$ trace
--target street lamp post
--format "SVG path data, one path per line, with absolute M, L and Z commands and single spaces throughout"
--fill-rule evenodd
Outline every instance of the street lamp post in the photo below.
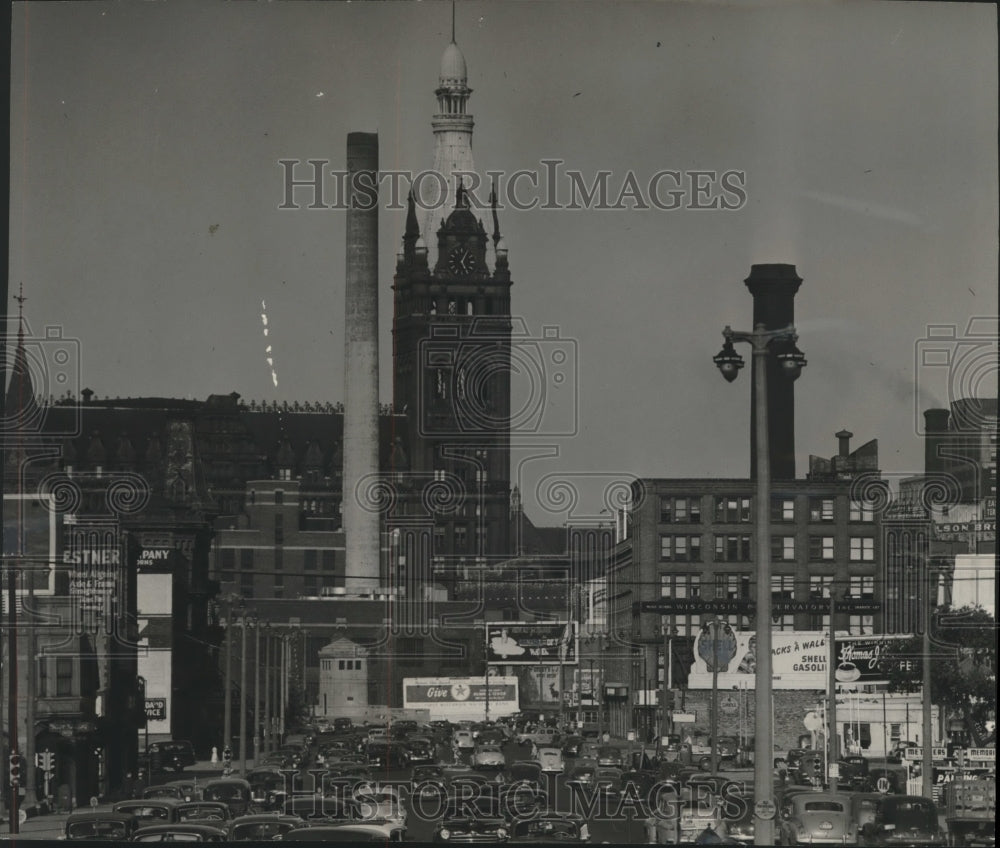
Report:
M 754 404 L 756 479 L 756 555 L 757 567 L 756 608 L 757 662 L 755 672 L 756 705 L 755 710 L 755 751 L 754 762 L 756 797 L 771 814 L 774 806 L 772 705 L 773 693 L 771 639 L 771 571 L 769 555 L 770 515 L 770 467 L 767 401 L 767 357 L 773 355 L 780 361 L 784 374 L 794 381 L 807 361 L 795 345 L 797 337 L 793 326 L 769 331 L 764 323 L 757 323 L 752 333 L 733 331 L 728 325 L 723 332 L 725 342 L 722 350 L 713 360 L 726 380 L 732 383 L 745 363 L 733 347 L 733 342 L 750 343 L 753 352 L 755 397 Z M 755 845 L 774 845 L 774 816 L 761 816 L 755 822 Z M 772 352 L 770 345 L 779 343 Z
M 273 740 L 272 698 L 274 685 L 273 661 L 274 657 L 274 637 L 271 631 L 270 622 L 264 624 L 265 638 L 265 701 L 263 713 L 262 734 L 262 744 L 265 751 L 269 752 L 274 749 Z
M 255 765 L 260 762 L 260 753 L 263 745 L 262 740 L 263 732 L 261 708 L 262 704 L 261 681 L 261 628 L 255 619 L 255 650 L 254 654 L 255 676 L 254 707 L 253 711 L 254 721 L 254 731 L 253 736 L 254 740 L 253 755 Z

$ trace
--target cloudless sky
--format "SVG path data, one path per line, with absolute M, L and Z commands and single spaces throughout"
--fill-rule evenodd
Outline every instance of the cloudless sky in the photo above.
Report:
M 643 186 L 659 169 L 745 171 L 747 202 L 740 210 L 506 210 L 500 214 L 514 281 L 513 309 L 536 335 L 547 325 L 575 343 L 579 412 L 572 437 L 528 440 L 554 454 L 526 465 L 521 483 L 536 521 L 559 524 L 569 513 L 535 505 L 534 488 L 547 474 L 575 480 L 585 495 L 573 518 L 600 513 L 604 476 L 747 476 L 749 464 L 749 367 L 733 386 L 723 383 L 712 363 L 725 324 L 749 330 L 752 300 L 742 282 L 755 262 L 793 263 L 804 281 L 795 303 L 799 345 L 810 361 L 796 387 L 798 471 L 805 474 L 808 454 L 832 455 L 842 426 L 856 433 L 853 446 L 878 437 L 883 470 L 905 476 L 923 468 L 914 412 L 971 394 L 995 396 L 997 286 L 997 19 L 990 4 L 882 3 L 466 2 L 457 6 L 457 41 L 468 61 L 476 166 L 509 172 L 555 157 L 588 176 L 608 169 L 615 191 L 631 170 Z M 422 170 L 433 164 L 432 118 L 441 53 L 450 39 L 450 3 L 214 3 L 168 2 L 23 3 L 15 6 L 13 27 L 11 281 L 25 285 L 27 318 L 36 336 L 53 324 L 80 340 L 82 383 L 103 396 L 200 397 L 237 390 L 246 400 L 340 400 L 343 396 L 344 215 L 337 210 L 282 210 L 282 159 L 324 159 L 341 168 L 348 131 L 379 131 L 382 168 Z M 380 222 L 382 397 L 391 397 L 391 283 L 404 213 L 385 210 Z M 919 365 L 930 325 L 951 325 L 953 368 Z M 963 341 L 971 317 L 991 318 L 982 336 Z M 572 409 L 564 392 L 552 401 L 553 415 Z M 271 343 L 277 388 L 265 356 Z M 271 335 L 261 331 L 264 302 Z M 517 460 L 546 450 L 515 451 Z

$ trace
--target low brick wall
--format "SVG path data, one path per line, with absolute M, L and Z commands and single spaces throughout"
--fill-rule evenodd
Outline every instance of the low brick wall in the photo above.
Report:
M 803 722 L 806 713 L 816 708 L 816 704 L 824 695 L 823 691 L 805 690 L 774 690 L 774 743 L 781 752 L 798 747 L 799 737 L 808 734 Z M 742 692 L 720 689 L 718 694 L 720 702 L 718 719 L 719 735 L 738 736 L 741 728 L 741 714 L 744 735 L 753 736 L 755 719 L 755 694 L 753 690 Z M 710 714 L 711 690 L 698 690 L 685 692 L 683 712 L 696 714 L 696 722 L 692 724 L 677 724 L 674 731 L 684 736 L 689 732 L 693 735 L 699 730 L 707 739 L 710 728 Z M 723 711 L 722 705 L 736 703 L 736 714 L 728 715 Z M 680 712 L 681 706 L 679 699 L 675 707 Z

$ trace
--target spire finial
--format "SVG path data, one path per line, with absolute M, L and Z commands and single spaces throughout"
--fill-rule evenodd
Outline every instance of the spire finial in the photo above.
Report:
M 494 248 L 501 238 L 499 227 L 497 207 L 496 182 L 495 177 L 492 181 L 490 200 L 494 228 L 493 235 Z
M 14 296 L 14 300 L 18 302 L 18 329 L 19 339 L 23 339 L 23 305 L 27 298 L 23 294 L 23 281 L 19 283 L 19 294 Z
M 455 10 L 456 4 L 455 0 L 452 0 L 452 15 L 451 38 L 451 43 L 455 43 Z

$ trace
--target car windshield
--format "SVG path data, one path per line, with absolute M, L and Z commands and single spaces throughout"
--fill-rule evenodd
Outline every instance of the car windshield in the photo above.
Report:
M 232 838 L 236 840 L 270 840 L 274 837 L 287 831 L 292 827 L 293 823 L 277 822 L 253 822 L 237 826 L 233 829 Z
M 73 839 L 88 839 L 123 840 L 127 839 L 127 828 L 124 822 L 108 821 L 86 821 L 70 824 L 68 828 L 68 838 Z
M 239 786 L 215 786 L 206 788 L 203 793 L 206 800 L 227 801 L 231 801 L 240 800 L 244 794 L 244 789 Z
M 897 801 L 887 800 L 883 805 L 883 814 L 885 822 L 895 824 L 899 829 L 929 827 L 932 822 L 936 822 L 937 818 L 935 808 L 926 801 L 916 800 Z
M 180 832 L 172 831 L 167 833 L 144 834 L 133 837 L 133 841 L 138 842 L 153 842 L 168 841 L 191 842 L 197 842 L 204 841 L 201 834 L 189 832 Z
M 844 813 L 844 805 L 838 802 L 832 801 L 808 801 L 803 804 L 803 810 L 806 812 L 829 812 Z

